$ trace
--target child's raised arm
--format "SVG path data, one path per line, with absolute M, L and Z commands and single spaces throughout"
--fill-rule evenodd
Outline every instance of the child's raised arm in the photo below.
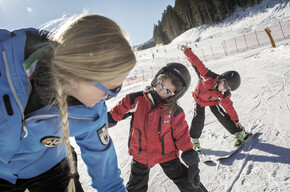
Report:
M 210 71 L 197 56 L 193 53 L 189 47 L 185 45 L 181 45 L 180 49 L 182 50 L 187 57 L 188 61 L 192 64 L 196 71 L 197 70 L 199 72 L 200 76 L 205 77 L 206 74 Z

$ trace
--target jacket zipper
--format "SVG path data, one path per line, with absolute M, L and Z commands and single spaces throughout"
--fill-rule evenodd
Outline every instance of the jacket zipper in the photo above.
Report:
M 28 118 L 24 120 L 23 121 L 22 126 L 25 133 L 24 137 L 25 139 L 28 135 L 28 130 L 26 126 L 26 124 L 27 122 L 35 119 L 45 118 L 56 117 L 60 115 L 53 114 L 55 115 L 49 114 L 43 114 L 41 115 L 35 115 Z M 72 118 L 73 119 L 83 119 L 92 120 L 95 118 L 91 117 L 80 117 L 69 115 L 68 117 Z
M 5 51 L 2 52 L 2 53 L 4 61 L 6 73 L 7 74 L 7 78 L 10 88 L 15 99 L 21 111 L 22 121 L 24 118 L 24 109 L 17 94 L 12 82 L 12 80 L 9 68 L 7 57 Z
M 164 134 L 161 139 L 161 145 L 162 151 L 162 155 L 165 155 L 165 150 L 164 139 L 165 135 L 170 131 L 168 131 L 165 133 Z
M 161 117 L 159 117 L 158 128 L 159 141 L 161 142 L 161 134 L 160 136 L 161 132 Z

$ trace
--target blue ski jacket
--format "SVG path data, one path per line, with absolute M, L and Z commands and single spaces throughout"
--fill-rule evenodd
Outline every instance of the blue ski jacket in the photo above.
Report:
M 31 85 L 28 77 L 28 73 L 24 66 L 24 51 L 26 39 L 26 35 L 25 31 L 38 31 L 31 28 L 29 29 L 22 29 L 11 32 L 4 30 L 0 30 L 0 102 L 0 178 L 15 184 L 18 179 L 26 179 L 34 177 L 46 172 L 66 157 L 65 145 L 62 141 L 62 132 L 59 124 L 60 120 L 58 107 L 43 107 L 25 116 L 24 115 L 24 110 L 28 101 L 31 90 Z M 100 192 L 116 191 L 121 192 L 126 191 L 118 168 L 116 152 L 112 141 L 108 134 L 107 123 L 107 109 L 105 101 L 101 101 L 94 106 L 90 108 L 83 105 L 68 106 L 70 136 L 75 138 L 76 142 L 80 148 L 82 158 L 88 168 L 88 172 L 92 180 L 92 186 Z

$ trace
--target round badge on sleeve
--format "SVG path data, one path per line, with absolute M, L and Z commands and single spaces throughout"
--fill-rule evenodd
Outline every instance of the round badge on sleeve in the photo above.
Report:
M 104 124 L 102 128 L 101 126 L 101 128 L 97 130 L 98 135 L 100 140 L 103 145 L 108 145 L 109 141 L 109 134 L 108 129 L 106 124 Z
M 63 142 L 63 139 L 61 137 L 57 136 L 47 136 L 45 137 L 44 137 L 40 140 L 41 144 L 47 147 L 55 147 L 59 145 Z

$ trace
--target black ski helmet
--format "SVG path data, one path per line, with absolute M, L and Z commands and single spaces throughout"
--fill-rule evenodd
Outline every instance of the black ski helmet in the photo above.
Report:
M 156 84 L 158 76 L 166 71 L 172 72 L 178 79 L 182 82 L 183 86 L 180 93 L 179 94 L 175 96 L 176 100 L 177 100 L 183 96 L 184 94 L 188 89 L 191 83 L 191 76 L 186 66 L 180 63 L 179 63 L 171 62 L 173 63 L 169 63 L 158 71 L 151 83 L 152 88 L 155 84 Z
M 236 71 L 229 71 L 225 72 L 218 77 L 218 81 L 225 80 L 226 80 L 226 81 L 231 89 L 231 91 L 233 91 L 239 88 L 239 87 L 241 83 L 241 79 L 239 73 Z

